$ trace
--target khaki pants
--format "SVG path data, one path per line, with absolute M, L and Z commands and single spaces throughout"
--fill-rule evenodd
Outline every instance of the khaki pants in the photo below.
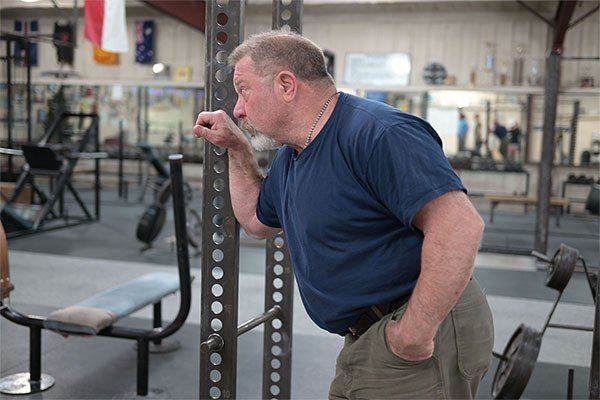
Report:
M 336 375 L 331 385 L 329 399 L 471 399 L 475 398 L 478 387 L 491 362 L 494 337 L 492 315 L 484 294 L 478 284 L 473 279 L 468 285 L 454 308 L 441 324 L 435 338 L 435 349 L 432 357 L 422 361 L 409 361 L 401 359 L 391 352 L 385 339 L 385 328 L 389 319 L 399 320 L 406 309 L 407 304 L 392 312 L 370 327 L 368 331 L 355 341 L 348 335 L 336 362 Z

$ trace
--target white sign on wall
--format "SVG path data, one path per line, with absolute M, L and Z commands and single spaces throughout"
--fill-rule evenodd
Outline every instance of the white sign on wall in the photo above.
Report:
M 344 83 L 355 85 L 359 84 L 407 86 L 409 82 L 411 67 L 409 54 L 404 53 L 346 53 L 344 73 Z

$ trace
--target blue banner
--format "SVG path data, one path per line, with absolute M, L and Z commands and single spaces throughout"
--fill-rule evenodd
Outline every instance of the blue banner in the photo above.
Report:
M 152 64 L 154 61 L 154 53 L 153 49 L 154 45 L 154 21 L 150 20 L 144 21 L 137 21 L 135 26 L 136 36 L 136 63 L 145 64 Z

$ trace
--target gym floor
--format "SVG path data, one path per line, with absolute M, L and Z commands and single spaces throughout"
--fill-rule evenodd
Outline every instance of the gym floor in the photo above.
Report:
M 71 304 L 113 285 L 153 271 L 173 271 L 176 261 L 172 239 L 173 226 L 170 219 L 152 249 L 140 253 L 141 244 L 135 238 L 136 224 L 146 205 L 132 201 L 136 196 L 130 193 L 130 202 L 119 201 L 114 191 L 104 189 L 100 222 L 9 240 L 11 275 L 15 288 L 11 296 L 11 306 L 21 312 L 42 315 Z M 20 397 L 35 399 L 123 399 L 135 397 L 136 355 L 133 341 L 102 337 L 63 337 L 48 331 L 42 331 L 42 371 L 56 378 L 56 385 L 44 393 Z M 540 330 L 558 293 L 544 286 L 545 271 L 539 270 L 531 257 L 481 252 L 477 257 L 475 276 L 488 295 L 495 322 L 495 351 L 501 353 L 514 330 L 523 322 Z M 574 369 L 574 398 L 587 398 L 592 339 L 592 333 L 549 329 L 544 336 L 541 350 L 535 370 L 523 398 L 566 398 L 568 369 Z M 177 352 L 150 355 L 149 398 L 190 399 L 198 397 L 200 311 L 199 296 L 200 256 L 192 255 L 193 307 L 186 323 L 174 336 L 182 345 Z M 320 330 L 309 320 L 296 293 L 294 311 L 292 397 L 298 399 L 326 399 L 329 383 L 333 377 L 335 359 L 344 339 Z M 240 268 L 239 321 L 244 321 L 263 311 L 264 270 L 265 260 L 263 243 L 244 239 L 240 248 Z M 555 228 L 551 217 L 549 254 L 562 242 L 580 249 L 588 264 L 597 266 L 600 259 L 598 246 L 599 228 L 597 217 L 564 215 L 560 228 Z M 262 331 L 260 327 L 238 338 L 237 398 L 248 399 L 261 398 L 262 346 Z M 525 214 L 521 210 L 498 212 L 493 224 L 487 224 L 483 247 L 531 248 L 534 209 Z M 567 288 L 552 320 L 557 323 L 593 326 L 593 302 L 584 275 L 576 272 Z M 0 377 L 28 370 L 29 342 L 27 329 L 0 318 Z M 144 309 L 124 321 L 129 326 L 151 326 L 152 309 Z M 491 383 L 496 366 L 494 362 L 479 391 L 478 398 L 490 398 Z M 163 313 L 165 319 L 175 315 L 178 305 L 177 295 L 165 299 Z M 482 204 L 481 213 L 488 222 L 487 212 Z M 90 192 L 82 191 L 85 197 L 91 196 Z

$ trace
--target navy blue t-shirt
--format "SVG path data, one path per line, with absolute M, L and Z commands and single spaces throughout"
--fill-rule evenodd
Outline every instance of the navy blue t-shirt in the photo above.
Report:
M 369 306 L 407 296 L 412 292 L 419 275 L 423 234 L 411 225 L 414 216 L 426 203 L 452 190 L 465 190 L 444 155 L 440 138 L 431 126 L 423 120 L 381 103 L 342 93 L 331 116 L 313 142 L 299 154 L 286 144 L 280 148 L 262 185 L 256 214 L 263 224 L 284 229 L 300 293 L 308 314 L 318 326 L 331 332 L 345 334 L 347 330 Z

